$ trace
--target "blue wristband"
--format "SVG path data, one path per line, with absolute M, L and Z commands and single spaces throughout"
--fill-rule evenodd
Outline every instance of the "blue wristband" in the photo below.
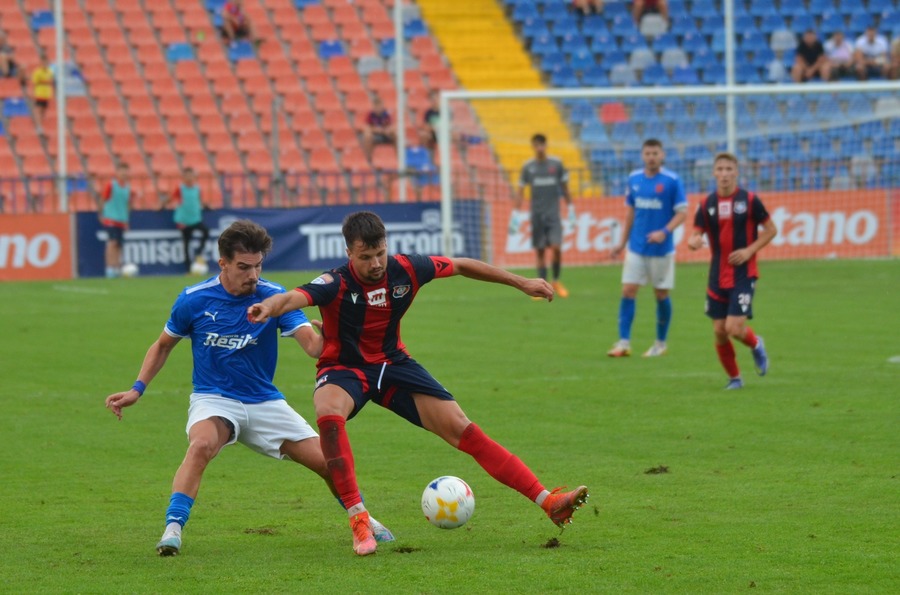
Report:
M 141 396 L 143 395 L 146 389 L 146 384 L 140 380 L 136 380 L 133 386 L 132 385 L 132 390 L 135 390 Z
M 667 237 L 671 236 L 672 235 L 672 231 L 671 231 L 666 227 L 665 227 L 660 231 L 663 231 Z

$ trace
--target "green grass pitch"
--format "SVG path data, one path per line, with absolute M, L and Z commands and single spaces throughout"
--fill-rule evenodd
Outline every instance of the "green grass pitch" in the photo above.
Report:
M 763 262 L 753 326 L 766 340 L 773 366 L 765 379 L 754 375 L 749 349 L 737 346 L 747 388 L 729 393 L 714 351 L 710 323 L 702 314 L 705 266 L 680 266 L 669 352 L 664 358 L 611 360 L 604 354 L 616 337 L 620 268 L 568 268 L 564 273 L 572 298 L 538 304 L 509 288 L 455 278 L 426 285 L 402 327 L 409 351 L 454 393 L 471 419 L 524 460 L 548 486 L 588 484 L 592 497 L 562 534 L 527 500 L 489 478 L 470 458 L 372 404 L 348 425 L 361 486 L 373 513 L 399 537 L 369 558 L 355 558 L 345 517 L 318 478 L 298 465 L 263 458 L 238 445 L 225 450 L 207 471 L 179 557 L 162 559 L 155 555 L 173 475 L 186 449 L 184 427 L 190 383 L 190 346 L 181 344 L 142 400 L 119 423 L 102 405 L 106 394 L 130 387 L 146 349 L 162 329 L 173 299 L 189 279 L 169 277 L 0 285 L 5 339 L 0 344 L 0 440 L 0 592 L 133 592 L 658 593 L 895 593 L 900 591 L 900 364 L 888 361 L 900 354 L 900 261 Z M 459 475 L 473 487 L 477 504 L 473 520 L 454 532 L 435 529 L 423 519 L 418 503 L 426 482 L 443 474 Z M 292 342 L 283 342 L 276 382 L 297 410 L 311 421 L 313 364 Z M 655 311 L 651 293 L 640 295 L 633 340 L 638 354 L 652 343 Z M 292 286 L 313 278 L 308 273 L 272 273 L 268 278 Z

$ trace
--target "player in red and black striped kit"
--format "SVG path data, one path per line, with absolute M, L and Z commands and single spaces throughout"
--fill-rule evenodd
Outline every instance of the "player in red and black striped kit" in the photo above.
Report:
M 376 213 L 358 212 L 346 217 L 342 230 L 350 262 L 298 288 L 249 307 L 248 317 L 257 323 L 291 310 L 318 305 L 323 319 L 324 348 L 319 361 L 314 401 L 321 443 L 333 481 L 350 516 L 355 553 L 362 556 L 376 552 L 368 514 L 358 491 L 352 451 L 344 424 L 371 400 L 413 423 L 436 434 L 450 444 L 473 457 L 491 476 L 540 505 L 554 523 L 561 527 L 570 522 L 572 514 L 589 496 L 585 485 L 569 492 L 547 491 L 531 470 L 517 457 L 491 439 L 464 414 L 452 395 L 409 355 L 400 337 L 400 322 L 422 285 L 434 279 L 460 275 L 478 280 L 509 285 L 530 296 L 552 299 L 553 289 L 544 279 L 527 279 L 474 259 L 407 255 L 388 256 L 385 226 Z
M 718 356 L 729 377 L 726 389 L 739 389 L 743 386 L 731 337 L 751 347 L 757 372 L 764 376 L 768 368 L 768 358 L 763 342 L 745 322 L 752 317 L 752 301 L 758 276 L 756 254 L 776 236 L 777 230 L 761 200 L 753 193 L 738 187 L 738 160 L 731 153 L 719 153 L 714 160 L 714 175 L 718 188 L 700 204 L 696 213 L 694 233 L 688 240 L 688 247 L 695 251 L 703 246 L 703 233 L 707 235 L 712 255 L 706 301 L 706 313 L 712 319 Z

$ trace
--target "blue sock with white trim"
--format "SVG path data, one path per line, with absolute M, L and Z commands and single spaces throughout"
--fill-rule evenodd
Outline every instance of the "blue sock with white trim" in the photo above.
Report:
M 173 492 L 170 498 L 170 503 L 166 512 L 166 524 L 177 523 L 183 527 L 188 520 L 194 500 L 185 494 L 178 492 Z
M 626 340 L 630 340 L 631 329 L 636 309 L 636 302 L 634 298 L 630 298 L 622 297 L 620 302 L 619 319 L 619 333 L 620 339 Z
M 672 315 L 672 306 L 671 299 L 667 296 L 665 299 L 657 301 L 657 340 L 664 343 L 666 340 L 669 327 Z

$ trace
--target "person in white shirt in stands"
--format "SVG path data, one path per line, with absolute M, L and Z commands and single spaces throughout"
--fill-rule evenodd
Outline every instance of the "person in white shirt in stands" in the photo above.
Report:
M 888 56 L 889 48 L 887 39 L 882 35 L 878 34 L 874 26 L 870 26 L 856 41 L 854 63 L 858 80 L 865 80 L 871 77 L 880 77 L 885 75 L 888 64 Z
M 825 54 L 831 65 L 830 80 L 832 81 L 849 76 L 854 72 L 853 64 L 854 60 L 854 47 L 845 37 L 843 31 L 836 31 L 829 40 L 826 41 L 824 45 Z

